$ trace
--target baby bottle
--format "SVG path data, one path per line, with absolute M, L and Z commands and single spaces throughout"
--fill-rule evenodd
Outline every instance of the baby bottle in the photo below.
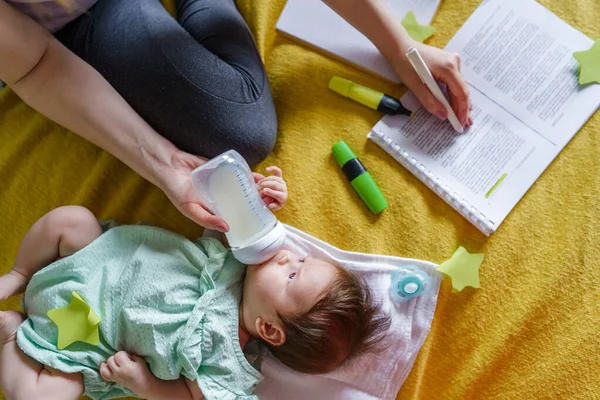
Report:
M 408 301 L 414 297 L 421 296 L 428 292 L 431 286 L 430 276 L 416 266 L 408 265 L 399 268 L 392 273 L 391 281 L 390 294 L 394 302 L 401 303 Z
M 244 264 L 256 264 L 264 262 L 276 254 L 283 244 L 285 239 L 285 231 L 283 226 L 262 200 L 258 192 L 251 170 L 242 156 L 234 150 L 229 150 L 194 170 L 191 175 L 192 183 L 202 202 L 216 215 L 224 219 L 230 227 L 229 231 L 225 233 L 234 257 Z

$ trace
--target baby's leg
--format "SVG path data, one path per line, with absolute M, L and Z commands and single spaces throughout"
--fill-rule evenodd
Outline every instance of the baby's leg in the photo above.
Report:
M 66 257 L 85 247 L 101 235 L 102 231 L 100 226 L 93 214 L 87 209 L 77 206 L 66 206 L 51 211 L 36 222 L 25 236 L 19 249 L 13 268 L 6 274 L 0 277 L 0 301 L 16 294 L 22 293 L 32 276 L 42 268 L 59 258 Z
M 16 342 L 16 333 L 19 326 L 25 319 L 24 315 L 16 311 L 8 311 L 0 313 L 0 385 L 7 400 L 28 400 L 32 399 L 63 400 L 77 400 L 84 392 L 83 380 L 81 374 L 68 374 L 48 368 L 24 354 Z
M 42 268 L 59 258 L 69 256 L 89 244 L 101 234 L 101 228 L 92 213 L 83 207 L 69 206 L 53 210 L 36 222 L 25 236 L 19 249 L 15 263 L 11 271 L 0 278 L 0 300 L 22 292 L 33 275 Z M 81 374 L 67 374 L 48 368 L 24 354 L 16 342 L 16 331 L 25 318 L 23 314 L 15 311 L 0 312 L 0 384 L 4 394 L 8 400 L 32 399 L 78 399 L 83 393 L 83 383 Z

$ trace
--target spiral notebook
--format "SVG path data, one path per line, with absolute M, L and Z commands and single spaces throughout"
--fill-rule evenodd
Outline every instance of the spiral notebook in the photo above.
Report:
M 462 134 L 456 133 L 448 122 L 439 120 L 425 111 L 411 92 L 402 97 L 403 105 L 416 112 L 412 118 L 401 116 L 386 116 L 375 125 L 368 136 L 486 235 L 493 233 L 548 166 L 600 105 L 600 85 L 578 86 L 578 64 L 571 53 L 591 48 L 593 41 L 564 22 L 534 0 L 487 0 L 482 3 L 448 44 L 445 49 L 461 54 L 463 75 L 469 87 L 473 106 L 473 125 Z

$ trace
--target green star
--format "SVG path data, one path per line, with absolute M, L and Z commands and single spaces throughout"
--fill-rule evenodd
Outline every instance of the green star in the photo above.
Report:
M 409 11 L 405 16 L 401 23 L 407 31 L 410 36 L 415 40 L 422 43 L 436 32 L 436 30 L 433 26 L 425 25 L 419 25 L 413 12 L 414 11 Z
M 484 258 L 484 254 L 470 254 L 464 247 L 460 246 L 449 260 L 442 263 L 437 269 L 439 271 L 451 277 L 453 290 L 461 291 L 466 286 L 470 286 L 474 288 L 480 288 L 479 272 L 479 268 Z
M 58 341 L 57 348 L 61 350 L 73 343 L 79 341 L 95 345 L 99 344 L 99 329 L 100 318 L 90 307 L 77 292 L 73 291 L 70 304 L 65 307 L 49 310 L 47 313 L 48 317 L 58 326 Z
M 585 51 L 575 52 L 573 54 L 574 58 L 580 63 L 579 79 L 579 84 L 584 85 L 595 82 L 600 84 L 600 39 L 597 39 L 589 50 Z

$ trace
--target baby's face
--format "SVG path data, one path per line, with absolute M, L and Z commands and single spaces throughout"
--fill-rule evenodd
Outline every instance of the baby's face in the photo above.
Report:
M 310 257 L 302 258 L 292 252 L 285 250 L 280 250 L 274 257 L 262 264 L 248 266 L 247 273 L 244 284 L 244 296 L 243 300 L 247 317 L 254 318 L 258 316 L 263 318 L 267 316 L 274 317 L 278 315 L 286 316 L 294 314 L 307 312 L 321 299 L 325 291 L 335 278 L 336 268 L 332 265 L 322 260 Z

